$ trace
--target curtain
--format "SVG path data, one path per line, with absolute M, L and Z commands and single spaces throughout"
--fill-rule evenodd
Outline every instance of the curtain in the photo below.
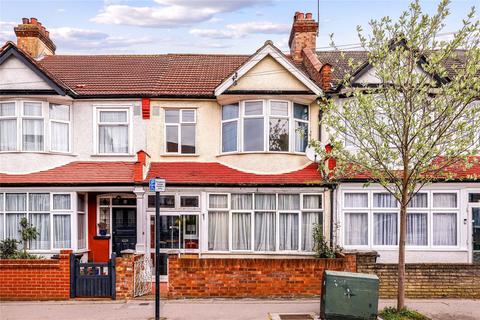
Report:
M 210 194 L 209 197 L 209 208 L 219 208 L 226 209 L 228 206 L 228 196 L 224 194 Z
M 34 102 L 24 102 L 23 105 L 23 114 L 26 116 L 42 116 L 42 103 Z
M 99 125 L 99 153 L 128 153 L 128 125 L 123 125 L 111 126 Z
M 433 244 L 441 246 L 453 246 L 457 245 L 457 217 L 455 213 L 433 213 Z
M 30 242 L 30 250 L 50 250 L 50 213 L 30 213 L 30 222 L 34 226 L 39 233 L 36 239 Z
M 239 108 L 238 104 L 232 104 L 230 105 L 226 105 L 222 106 L 222 120 L 227 120 L 234 119 L 239 117 Z
M 55 151 L 68 152 L 69 150 L 69 124 L 67 123 L 56 122 L 52 121 L 51 124 L 51 150 Z
M 433 196 L 433 207 L 436 208 L 456 208 L 457 206 L 457 194 L 455 193 L 434 193 Z
M 228 219 L 229 215 L 228 212 L 208 212 L 208 250 L 217 251 L 229 251 L 228 240 Z
M 43 120 L 37 119 L 23 119 L 22 126 L 23 148 L 24 151 L 41 151 L 45 148 L 43 146 L 44 140 L 44 124 Z
M 274 212 L 255 212 L 255 251 L 275 251 L 275 216 L 276 216 Z
M 4 119 L 0 121 L 0 151 L 13 151 L 17 149 L 17 119 Z
M 284 116 L 288 116 L 288 104 L 287 102 L 277 101 L 271 101 L 270 103 L 271 113 L 269 114 L 273 115 Z
M 276 195 L 274 194 L 255 194 L 255 209 L 260 210 L 276 210 Z
M 26 194 L 22 193 L 7 193 L 6 196 L 6 201 L 5 210 L 8 211 L 26 211 Z
M 377 208 L 396 208 L 397 206 L 397 201 L 394 196 L 389 193 L 374 193 L 373 196 L 373 206 Z
M 29 196 L 29 210 L 32 211 L 36 211 L 45 212 L 49 211 L 50 203 L 50 197 L 49 193 L 30 193 Z
M 427 235 L 427 213 L 407 213 L 407 242 L 406 240 L 407 245 L 419 246 L 426 245 L 428 240 Z
M 280 213 L 279 220 L 279 250 L 298 250 L 299 224 L 299 218 L 297 213 Z
M 123 122 L 127 122 L 127 111 L 100 111 L 100 122 L 112 122 L 116 123 Z
M 368 245 L 368 213 L 345 213 L 345 241 L 347 245 Z
M 81 249 L 85 249 L 86 247 L 86 239 L 85 235 L 86 231 L 86 218 L 85 220 L 86 215 L 83 213 L 78 213 L 77 219 L 77 223 L 78 229 L 77 227 L 78 241 L 78 248 Z
M 302 215 L 302 250 L 310 252 L 314 250 L 314 244 L 313 233 L 315 225 L 322 224 L 322 214 L 317 212 L 303 212 Z
M 253 205 L 252 200 L 252 194 L 231 194 L 231 206 L 232 210 L 251 210 Z
M 70 210 L 71 208 L 71 201 L 70 194 L 54 194 L 53 197 L 53 209 L 56 210 Z
M 251 213 L 232 213 L 232 250 L 251 250 Z
M 231 121 L 223 123 L 222 126 L 222 152 L 228 152 L 237 151 L 237 142 L 238 122 L 236 119 L 235 121 Z
M 50 112 L 50 119 L 66 121 L 70 121 L 70 108 L 68 105 L 64 105 L 50 104 L 49 108 Z
M 321 195 L 303 195 L 303 209 L 321 209 L 322 207 L 322 199 Z
M 397 245 L 397 213 L 374 213 L 374 245 Z
M 428 197 L 427 193 L 418 193 L 414 195 L 414 196 L 411 200 L 408 205 L 408 207 L 415 208 L 424 208 L 428 207 Z
M 300 196 L 297 194 L 279 194 L 278 197 L 278 204 L 279 210 L 299 210 L 300 208 Z
M 70 219 L 70 215 L 53 215 L 53 219 L 54 241 L 54 248 L 71 248 L 71 236 Z
M 298 152 L 305 152 L 306 148 L 308 145 L 308 123 L 304 122 L 295 121 L 295 151 Z
M 0 213 L 0 240 L 3 240 L 4 238 L 4 214 L 2 213 Z
M 26 214 L 22 213 L 7 213 L 6 216 L 6 230 L 5 237 L 7 238 L 21 240 L 20 231 L 20 220 L 25 217 L 26 217 Z
M 364 208 L 368 207 L 368 194 L 366 193 L 346 193 L 344 194 L 345 200 L 345 207 L 358 208 Z

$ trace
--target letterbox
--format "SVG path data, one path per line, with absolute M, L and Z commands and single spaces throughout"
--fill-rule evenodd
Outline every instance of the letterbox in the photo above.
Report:
M 378 296 L 379 280 L 376 275 L 358 273 L 329 271 L 325 271 L 322 288 L 321 311 L 321 318 L 330 320 L 337 319 L 341 319 L 345 320 L 349 319 L 377 319 L 378 307 Z

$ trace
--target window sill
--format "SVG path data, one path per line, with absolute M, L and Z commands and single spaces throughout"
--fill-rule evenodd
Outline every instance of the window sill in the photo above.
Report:
M 60 155 L 65 156 L 76 157 L 79 155 L 77 154 L 64 152 L 50 151 L 21 151 L 15 150 L 17 151 L 0 151 L 0 154 L 36 154 L 55 155 Z
M 92 154 L 91 157 L 131 157 L 135 156 L 135 154 Z
M 164 157 L 198 157 L 201 155 L 197 154 L 178 154 L 168 153 L 164 153 L 159 156 Z
M 291 155 L 304 156 L 307 154 L 300 152 L 296 152 L 276 151 L 245 151 L 243 152 L 229 152 L 217 154 L 216 157 L 222 157 L 234 155 L 240 155 L 259 154 L 272 154 Z

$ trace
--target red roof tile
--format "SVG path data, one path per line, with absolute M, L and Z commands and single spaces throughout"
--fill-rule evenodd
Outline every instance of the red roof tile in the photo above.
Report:
M 106 184 L 118 184 L 133 183 L 134 179 L 134 162 L 82 162 L 72 162 L 62 166 L 43 171 L 36 172 L 28 174 L 10 174 L 0 173 L 0 185 L 17 184 Z
M 289 185 L 312 184 L 320 184 L 322 181 L 316 164 L 312 164 L 302 169 L 292 172 L 280 174 L 258 174 L 243 172 L 215 162 L 153 162 L 151 165 L 147 180 L 158 176 L 166 180 L 167 184 L 194 185 Z

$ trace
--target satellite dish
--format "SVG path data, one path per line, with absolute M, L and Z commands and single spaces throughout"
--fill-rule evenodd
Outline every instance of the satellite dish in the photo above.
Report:
M 306 157 L 313 162 L 317 162 L 316 163 L 320 162 L 320 158 L 319 154 L 315 151 L 315 149 L 309 146 L 308 146 L 305 151 Z

